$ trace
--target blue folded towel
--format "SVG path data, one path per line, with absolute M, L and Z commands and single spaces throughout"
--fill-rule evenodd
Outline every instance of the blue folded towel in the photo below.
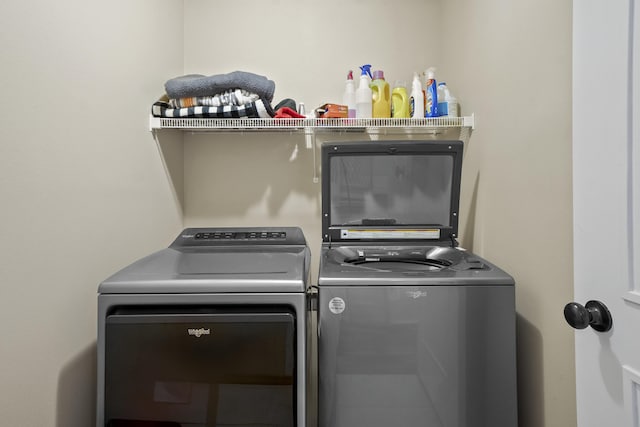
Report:
M 272 102 L 275 90 L 275 82 L 257 74 L 241 71 L 235 71 L 230 73 L 208 76 L 196 74 L 190 74 L 170 79 L 165 84 L 165 90 L 170 99 L 176 99 L 192 97 L 211 96 L 233 89 L 243 89 L 249 92 L 255 93 L 268 102 Z

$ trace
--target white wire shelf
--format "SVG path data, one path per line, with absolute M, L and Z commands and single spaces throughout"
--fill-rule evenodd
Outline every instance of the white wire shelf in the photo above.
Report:
M 475 128 L 474 115 L 463 117 L 444 117 L 417 119 L 399 119 L 395 118 L 381 119 L 355 119 L 287 118 L 273 119 L 239 118 L 222 119 L 214 118 L 174 118 L 150 117 L 150 130 L 169 129 L 180 129 L 188 131 L 202 131 L 207 132 L 224 131 L 228 132 L 239 131 L 325 131 L 363 131 L 384 133 L 399 130 L 403 132 L 411 131 L 417 133 L 437 133 L 456 128 L 471 130 Z

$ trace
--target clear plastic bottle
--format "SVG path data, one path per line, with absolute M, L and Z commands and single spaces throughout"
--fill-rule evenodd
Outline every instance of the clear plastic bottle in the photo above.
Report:
M 452 117 L 459 117 L 460 115 L 459 108 L 459 104 L 456 97 L 453 96 L 449 90 L 447 90 L 446 95 L 445 94 L 447 101 L 448 109 L 447 116 Z
M 356 91 L 356 118 L 372 118 L 372 92 L 370 85 L 371 72 L 370 71 L 371 65 L 366 64 L 360 67 L 361 71 L 360 82 L 357 90 Z
M 411 118 L 424 118 L 424 94 L 418 73 L 414 72 L 411 95 L 410 104 L 410 114 Z
M 452 95 L 451 91 L 450 91 L 445 82 L 438 83 L 438 112 L 440 116 L 455 117 L 459 117 L 459 105 L 456 97 Z
M 447 96 L 449 92 L 445 82 L 439 82 L 437 89 L 438 111 L 438 116 L 448 116 L 448 107 Z
M 384 77 L 384 72 L 381 70 L 376 70 L 373 74 L 373 80 L 371 84 L 372 96 L 372 118 L 391 118 L 391 93 L 389 84 L 386 81 Z

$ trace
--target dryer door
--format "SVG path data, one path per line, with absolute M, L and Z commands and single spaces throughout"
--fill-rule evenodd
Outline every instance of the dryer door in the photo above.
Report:
M 261 309 L 246 307 L 175 307 L 154 307 L 120 308 L 107 316 L 106 325 L 105 386 L 105 425 L 112 427 L 129 427 L 216 426 L 225 425 L 244 426 L 256 425 L 294 427 L 296 394 L 295 313 L 287 308 Z

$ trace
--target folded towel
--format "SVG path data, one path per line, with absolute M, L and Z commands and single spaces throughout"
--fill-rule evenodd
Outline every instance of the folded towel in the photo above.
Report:
M 196 74 L 190 74 L 178 77 L 168 80 L 165 84 L 166 94 L 172 99 L 211 96 L 230 90 L 237 89 L 242 89 L 257 94 L 268 102 L 272 102 L 275 90 L 275 82 L 257 74 L 241 71 L 235 71 L 230 73 L 208 76 Z
M 258 95 L 239 89 L 234 90 L 230 90 L 223 93 L 212 96 L 174 99 L 168 100 L 172 108 L 183 108 L 199 106 L 208 106 L 217 107 L 227 105 L 235 105 L 235 106 L 248 104 L 248 103 L 257 101 L 260 97 Z
M 215 107 L 207 106 L 197 106 L 185 108 L 172 108 L 167 96 L 165 95 L 152 105 L 152 114 L 154 117 L 177 118 L 272 118 L 275 113 L 269 103 L 261 99 L 239 106 L 235 106 L 231 105 Z

